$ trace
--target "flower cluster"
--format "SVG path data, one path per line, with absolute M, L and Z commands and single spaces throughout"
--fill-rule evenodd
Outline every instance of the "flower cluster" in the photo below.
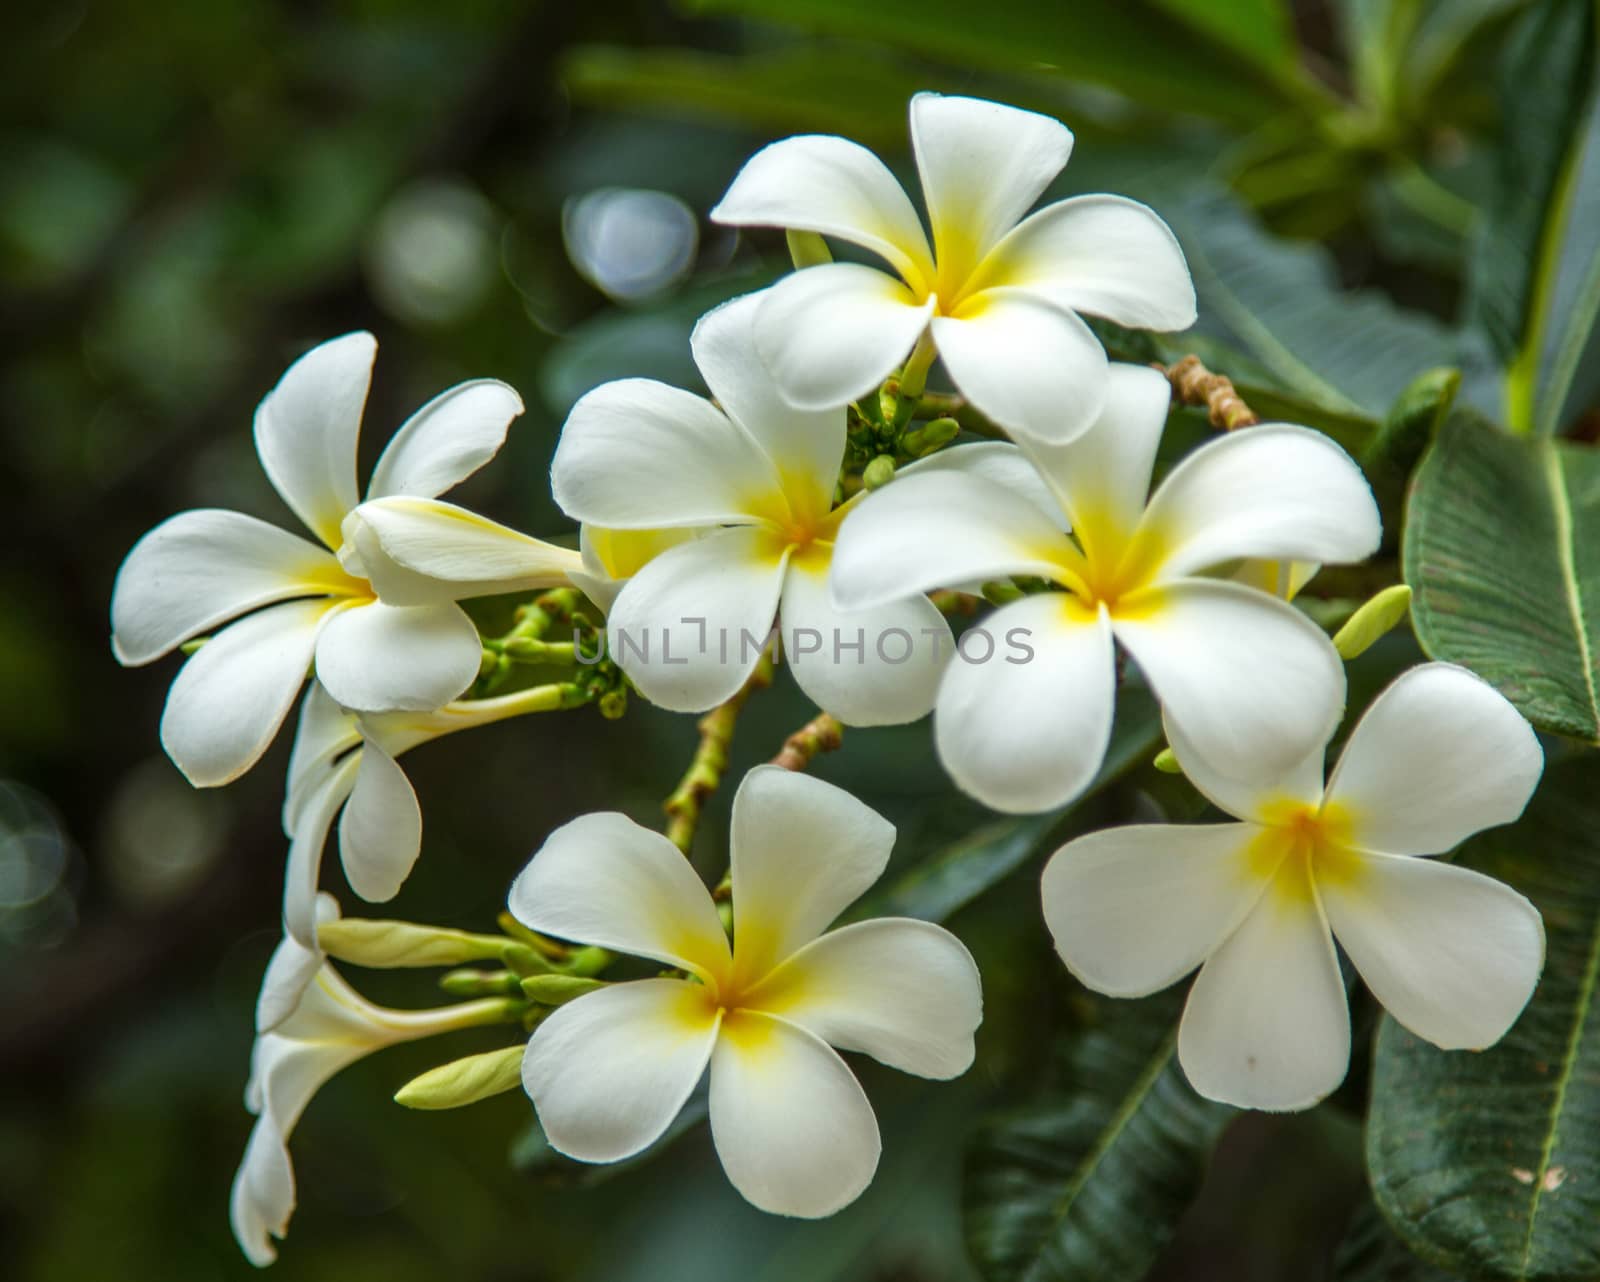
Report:
M 1369 708 L 1324 787 L 1324 755 L 1346 706 L 1345 665 L 1326 633 L 1288 599 L 1320 566 L 1363 561 L 1380 545 L 1380 514 L 1359 466 L 1325 435 L 1295 424 L 1253 425 L 1210 441 L 1155 476 L 1173 389 L 1161 370 L 1111 362 L 1082 315 L 1170 331 L 1195 320 L 1195 296 L 1179 244 L 1152 210 L 1113 196 L 1076 197 L 1029 211 L 1066 163 L 1073 137 L 1059 122 L 993 103 L 922 93 L 909 109 L 929 229 L 880 160 L 843 138 L 793 137 L 755 155 L 711 214 L 720 223 L 787 230 L 798 270 L 701 318 L 691 350 L 712 399 L 641 378 L 598 386 L 571 409 L 551 466 L 552 495 L 580 529 L 576 550 L 531 538 L 436 498 L 494 456 L 522 403 L 503 383 L 469 382 L 434 399 L 399 430 L 358 498 L 354 450 L 375 344 L 363 333 L 329 342 L 296 361 L 256 414 L 256 444 L 269 479 L 324 547 L 235 512 L 189 511 L 156 528 L 127 557 L 113 599 L 114 650 L 124 663 L 147 663 L 208 632 L 174 680 L 161 732 L 167 751 L 197 786 L 229 782 L 260 758 L 307 678 L 286 793 L 285 937 L 263 984 L 249 1102 L 259 1118 L 234 1190 L 234 1228 L 252 1261 L 270 1261 L 294 1203 L 286 1140 L 316 1086 L 367 1050 L 480 1022 L 521 1024 L 528 1046 L 435 1069 L 401 1093 L 416 1106 L 449 1106 L 522 1082 L 553 1147 L 585 1162 L 619 1161 L 654 1143 L 706 1077 L 712 1134 L 729 1179 L 751 1203 L 782 1215 L 829 1215 L 872 1179 L 880 1144 L 871 1106 L 835 1047 L 929 1078 L 958 1076 L 972 1062 L 982 1003 L 976 963 L 952 933 L 929 923 L 883 918 L 827 929 L 885 870 L 894 829 L 844 790 L 774 766 L 749 772 L 735 796 L 726 915 L 684 858 L 694 823 L 663 837 L 618 814 L 585 814 L 551 833 L 514 885 L 501 937 L 339 918 L 319 871 L 335 818 L 348 886 L 369 902 L 395 896 L 421 850 L 420 807 L 395 758 L 455 729 L 593 702 L 614 715 L 630 688 L 666 710 L 733 714 L 778 658 L 833 725 L 902 725 L 931 713 L 938 757 L 959 788 L 997 811 L 1042 813 L 1080 797 L 1102 770 L 1120 681 L 1141 680 L 1156 697 L 1178 766 L 1233 823 L 1113 828 L 1069 842 L 1043 871 L 1043 913 L 1064 963 L 1087 986 L 1118 997 L 1148 994 L 1199 968 L 1178 1037 L 1180 1063 L 1201 1095 L 1253 1108 L 1306 1108 L 1339 1085 L 1350 1055 L 1346 992 L 1333 940 L 1396 1019 L 1442 1048 L 1487 1046 L 1502 1036 L 1527 1002 L 1544 961 L 1539 914 L 1509 887 L 1432 858 L 1523 810 L 1543 767 L 1533 731 L 1501 696 L 1465 670 L 1433 663 L 1404 674 Z M 388 1012 L 364 1002 L 330 967 L 328 954 L 371 965 L 503 963 L 451 981 L 481 1000 L 433 1011 Z M 507 637 L 483 637 L 458 601 L 536 590 Z M 695 806 L 723 768 L 716 717 L 681 793 Z M 570 680 L 493 692 L 517 662 L 568 664 Z M 600 977 L 621 952 L 667 971 L 617 983 Z M 957 636 L 940 604 L 1000 604 Z M 868 250 L 890 269 L 832 260 L 825 236 Z M 956 393 L 926 390 L 936 358 Z

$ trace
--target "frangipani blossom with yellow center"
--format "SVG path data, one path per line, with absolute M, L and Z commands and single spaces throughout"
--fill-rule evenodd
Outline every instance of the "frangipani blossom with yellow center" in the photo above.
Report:
M 1089 425 L 1105 400 L 1107 360 L 1103 348 L 1078 313 L 1096 315 L 1130 327 L 1180 331 L 1195 322 L 1195 295 L 1183 253 L 1166 223 L 1138 202 L 1107 195 L 1072 197 L 1023 217 L 1068 161 L 1074 137 L 1064 125 L 1042 115 L 976 99 L 920 92 L 910 102 L 911 136 L 932 234 L 932 247 L 907 194 L 880 160 L 858 144 L 833 136 L 800 136 L 773 143 L 748 161 L 710 218 L 734 226 L 774 226 L 835 236 L 885 259 L 894 274 L 854 263 L 826 263 L 803 268 L 773 286 L 753 320 L 756 345 L 787 401 L 808 410 L 840 406 L 875 389 L 922 342 L 931 342 L 959 390 L 991 420 L 1049 440 L 1067 440 Z
M 1031 813 L 1063 804 L 1089 786 L 1104 756 L 1112 727 L 1118 642 L 1133 656 L 1172 722 L 1201 750 L 1256 774 L 1286 769 L 1325 740 L 1343 711 L 1343 666 L 1324 632 L 1281 598 L 1208 574 L 1244 558 L 1350 563 L 1377 550 L 1381 522 L 1370 490 L 1357 465 L 1330 439 L 1300 426 L 1263 424 L 1213 440 L 1184 459 L 1146 500 L 1170 396 L 1166 378 L 1150 368 L 1112 365 L 1106 404 L 1090 430 L 1065 446 L 1018 438 L 1038 474 L 1028 486 L 1003 485 L 979 476 L 905 476 L 875 493 L 845 521 L 833 556 L 832 597 L 844 609 L 879 608 L 912 592 L 1015 575 L 1043 577 L 1063 589 L 1030 595 L 1001 608 L 980 623 L 995 645 L 986 662 L 982 644 L 967 644 L 945 671 L 936 700 L 935 733 L 940 758 L 960 787 L 996 810 Z M 1016 650 L 1019 638 L 1033 653 L 1024 660 Z
M 402 1011 L 375 1006 L 359 995 L 319 956 L 287 937 L 272 957 L 263 986 L 262 1005 L 279 999 L 286 983 L 294 987 L 289 1013 L 256 1039 L 245 1098 L 248 1109 L 258 1116 L 232 1188 L 230 1215 L 235 1238 L 251 1263 L 263 1268 L 277 1258 L 272 1238 L 283 1239 L 296 1203 L 295 1183 L 287 1143 L 307 1104 L 321 1086 L 347 1066 L 369 1054 L 394 1044 L 501 1021 L 506 1001 L 496 997 L 432 1010 Z M 320 921 L 338 918 L 337 903 L 322 895 L 318 914 Z
M 1199 966 L 1180 1025 L 1178 1055 L 1187 1077 L 1201 1095 L 1235 1105 L 1270 1110 L 1305 1109 L 1333 1091 L 1346 1075 L 1350 1049 L 1349 1011 L 1333 941 L 1338 941 L 1376 998 L 1411 1032 L 1445 1049 L 1483 1049 L 1502 1038 L 1529 1000 L 1544 962 L 1544 931 L 1538 912 L 1524 896 L 1480 873 L 1426 857 L 1447 853 L 1476 832 L 1517 819 L 1540 778 L 1544 758 L 1532 728 L 1497 691 L 1463 668 L 1432 662 L 1404 673 L 1377 698 L 1356 727 L 1324 788 L 1322 748 L 1282 775 L 1246 775 L 1239 762 L 1210 760 L 1177 732 L 1171 736 L 1179 761 L 1196 786 L 1239 824 L 1130 826 L 1093 833 L 1069 843 L 1053 856 L 1041 881 L 1045 918 L 1067 967 L 1090 988 L 1115 996 L 1137 997 L 1163 989 Z
M 580 399 L 566 422 L 551 470 L 556 501 L 574 519 L 614 532 L 650 532 L 651 549 L 664 546 L 666 530 L 698 531 L 698 535 L 627 567 L 634 572 L 609 606 L 609 651 L 648 700 L 674 711 L 702 711 L 732 696 L 753 669 L 776 618 L 788 644 L 786 658 L 798 684 L 815 703 L 852 725 L 910 722 L 928 712 L 950 644 L 949 626 L 927 598 L 904 596 L 869 611 L 842 613 L 830 602 L 826 582 L 838 526 L 860 497 L 834 509 L 833 497 L 846 446 L 845 410 L 800 411 L 783 404 L 753 349 L 751 327 L 761 295 L 749 295 L 726 304 L 701 319 L 691 339 L 694 358 L 717 403 L 651 380 L 632 379 L 605 384 Z
M 734 939 L 731 949 L 711 897 L 673 843 L 617 814 L 587 814 L 553 833 L 512 887 L 509 906 L 533 930 L 648 958 L 685 972 L 686 978 L 655 978 L 610 985 L 559 1008 L 535 1030 L 523 1060 L 524 1083 L 554 1148 L 590 1163 L 617 1161 L 643 1150 L 664 1132 L 709 1068 L 710 1123 L 719 1158 L 738 1192 L 763 1211 L 806 1217 L 828 1216 L 854 1200 L 872 1180 L 881 1149 L 875 1115 L 860 1085 L 833 1047 L 863 1052 L 896 1069 L 939 1080 L 958 1076 L 971 1064 L 982 999 L 976 965 L 958 939 L 937 925 L 906 919 L 871 919 L 824 933 L 825 928 L 882 875 L 895 829 L 868 807 L 832 785 L 771 766 L 749 772 L 734 799 L 731 844 Z
M 211 508 L 180 513 L 148 532 L 130 552 L 117 576 L 112 605 L 113 649 L 123 664 L 142 665 L 156 660 L 190 639 L 227 623 L 184 664 L 169 693 L 161 728 L 163 746 L 190 781 L 202 787 L 227 783 L 250 768 L 275 736 L 314 660 L 319 678 L 344 706 L 370 710 L 433 709 L 460 695 L 477 675 L 482 649 L 476 628 L 454 600 L 486 591 L 510 590 L 506 583 L 435 584 L 417 592 L 419 577 L 396 568 L 390 576 L 414 590 L 397 602 L 378 582 L 386 563 L 364 566 L 342 532 L 347 515 L 360 504 L 356 468 L 357 439 L 377 345 L 369 333 L 354 333 L 321 345 L 297 360 L 256 410 L 254 430 L 257 453 L 274 488 L 324 547 L 245 514 Z M 494 456 L 523 404 L 513 389 L 492 379 L 455 386 L 428 403 L 401 427 L 377 461 L 368 496 L 402 496 L 414 523 L 429 524 L 441 540 L 481 519 L 432 497 L 467 478 Z M 576 553 L 529 539 L 514 566 L 504 557 L 493 569 L 512 586 L 555 586 L 582 563 Z

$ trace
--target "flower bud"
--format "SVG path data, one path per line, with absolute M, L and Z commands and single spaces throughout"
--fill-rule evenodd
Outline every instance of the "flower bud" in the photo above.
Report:
M 397 1103 L 412 1109 L 435 1110 L 461 1107 L 520 1086 L 524 1045 L 517 1045 L 459 1059 L 427 1071 L 401 1087 L 394 1097 Z
M 604 986 L 604 981 L 573 975 L 552 975 L 532 975 L 522 980 L 521 987 L 524 994 L 530 999 L 545 1005 L 555 1006 L 564 1004 Z
M 450 966 L 481 960 L 497 960 L 507 941 L 503 938 L 391 920 L 356 918 L 343 918 L 322 923 L 318 930 L 318 938 L 324 950 L 333 957 L 371 968 Z

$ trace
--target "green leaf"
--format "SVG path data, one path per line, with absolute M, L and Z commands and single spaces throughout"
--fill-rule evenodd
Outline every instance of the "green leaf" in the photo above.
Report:
M 1142 5 L 1120 0 L 1077 0 L 1072 4 L 1007 4 L 987 6 L 978 21 L 966 0 L 770 0 L 685 0 L 684 7 L 697 14 L 734 14 L 828 33 L 863 37 L 935 57 L 963 70 L 979 66 L 1017 73 L 1045 70 L 1114 89 L 1145 105 L 1252 124 L 1283 110 L 1293 95 L 1247 57 L 1234 52 L 1242 35 L 1224 45 L 1197 40 L 1194 30 Z M 1314 92 L 1301 77 L 1298 92 Z
M 1210 1151 L 1234 1111 L 1196 1096 L 1175 1060 L 1176 1021 L 1185 993 L 1180 989 L 1138 1001 L 1114 1001 L 1081 995 L 1079 1017 L 1055 1035 L 1050 1076 L 1035 1098 L 983 1126 L 968 1152 L 964 1206 L 969 1250 L 987 1280 L 1002 1282 L 1137 1282 L 1157 1259 L 1201 1183 Z
M 899 149 L 905 145 L 907 101 L 918 89 L 957 87 L 956 76 L 931 77 L 872 50 L 804 46 L 733 56 L 683 48 L 637 48 L 586 46 L 570 52 L 564 64 L 564 79 L 577 101 L 617 108 L 660 110 L 723 122 L 734 122 L 762 131 L 798 131 L 840 133 L 863 143 Z
M 1291 15 L 1285 0 L 1152 0 L 1157 6 L 1186 22 L 1196 30 L 1275 75 L 1296 71 L 1298 54 Z
M 1514 438 L 1499 432 L 1471 412 L 1458 410 L 1449 418 L 1417 471 L 1402 543 L 1403 575 L 1413 590 L 1413 621 L 1421 646 L 1430 657 L 1464 664 L 1492 683 L 1539 727 L 1594 742 L 1600 737 L 1600 485 L 1600 450 L 1562 442 Z
M 1585 752 L 1550 769 L 1528 812 L 1517 825 L 1480 836 L 1463 850 L 1463 862 L 1506 881 L 1530 897 L 1542 911 L 1548 935 L 1545 971 L 1529 1007 L 1502 1042 L 1483 1053 L 1442 1052 L 1385 1017 L 1376 1040 L 1367 1154 L 1374 1195 L 1388 1220 L 1412 1248 L 1438 1264 L 1477 1279 L 1564 1280 L 1600 1277 L 1600 1002 L 1595 1002 L 1600 956 L 1600 793 L 1595 788 L 1594 759 Z
M 944 921 L 1036 857 L 1085 802 L 1132 767 L 1148 759 L 1161 742 L 1162 729 L 1159 708 L 1146 690 L 1125 687 L 1119 694 L 1119 707 L 1111 743 L 1097 778 L 1084 795 L 1066 807 L 1045 814 L 1007 818 L 986 825 L 918 862 L 888 887 L 867 897 L 848 914 L 851 920 L 882 916 L 902 916 L 937 922 Z
M 1403 310 L 1374 291 L 1345 291 L 1339 287 L 1332 258 L 1323 247 L 1275 239 L 1233 199 L 1216 190 L 1203 190 L 1177 206 L 1157 206 L 1172 226 L 1187 255 L 1199 299 L 1199 334 L 1248 354 L 1278 388 L 1333 413 L 1380 418 L 1422 368 L 1457 364 L 1455 337 L 1432 317 Z M 1192 337 L 1183 335 L 1167 341 L 1183 347 Z
M 1331 1282 L 1459 1282 L 1456 1276 L 1425 1262 L 1409 1250 L 1388 1225 L 1370 1199 L 1363 1199 L 1356 1209 L 1335 1254 Z
M 1588 102 L 1595 61 L 1594 0 L 1541 0 L 1514 26 L 1501 69 L 1501 137 L 1498 145 L 1496 190 L 1485 213 L 1481 240 L 1471 258 L 1467 313 L 1508 368 L 1507 407 L 1510 424 L 1517 430 L 1531 430 L 1535 415 L 1535 391 L 1547 317 L 1560 268 L 1561 246 L 1572 210 L 1576 161 L 1574 145 Z
M 525 1128 L 512 1142 L 509 1153 L 510 1165 L 516 1170 L 544 1184 L 563 1187 L 592 1187 L 606 1182 L 618 1175 L 654 1160 L 685 1135 L 706 1121 L 709 1111 L 707 1097 L 698 1093 L 689 1100 L 658 1139 L 640 1153 L 616 1162 L 595 1164 L 582 1162 L 564 1155 L 551 1146 L 536 1117 L 530 1118 Z

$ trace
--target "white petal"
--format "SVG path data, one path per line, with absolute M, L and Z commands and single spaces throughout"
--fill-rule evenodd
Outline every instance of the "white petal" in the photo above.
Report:
M 764 528 L 733 528 L 716 531 L 664 552 L 633 577 L 618 596 L 608 618 L 609 653 L 648 700 L 672 711 L 701 712 L 730 697 L 742 684 L 758 660 L 777 612 L 788 553 Z
M 1161 568 L 1162 577 L 1182 576 L 1242 557 L 1294 559 L 1332 564 L 1360 561 L 1378 550 L 1382 525 L 1370 488 L 1359 467 L 1337 444 L 1319 433 L 1292 425 L 1268 424 L 1216 438 L 1190 455 L 1173 470 L 1152 497 L 1145 517 L 1146 527 L 1170 551 Z
M 482 659 L 482 644 L 475 626 L 459 607 L 451 603 L 400 608 L 375 601 L 343 610 L 325 625 L 316 645 L 317 677 L 341 705 L 358 711 L 433 710 L 463 693 L 478 675 Z
M 753 436 L 775 465 L 786 487 L 800 490 L 806 511 L 826 512 L 830 506 L 845 448 L 846 417 L 842 407 L 818 411 L 793 408 L 781 397 L 757 351 L 754 335 L 755 317 L 764 299 L 762 292 L 739 297 L 712 310 L 699 320 L 690 339 L 695 361 L 713 396 L 728 416 Z
M 519 394 L 509 386 L 494 379 L 475 379 L 450 388 L 419 409 L 394 435 L 378 460 L 368 486 L 369 499 L 399 494 L 432 498 L 460 483 L 490 461 L 503 445 L 510 423 L 525 410 Z
M 1286 859 L 1270 887 L 1237 930 L 1204 965 L 1192 989 L 1179 1027 L 1178 1058 L 1193 1088 L 1204 1097 L 1241 1107 L 1283 1112 L 1307 1108 L 1330 1094 L 1343 1080 L 1349 1066 L 1350 1042 L 1348 1007 L 1332 938 L 1300 858 Z
M 120 663 L 137 666 L 163 656 L 180 643 L 248 610 L 270 603 L 299 597 L 345 593 L 357 587 L 328 551 L 266 522 L 231 511 L 208 509 L 179 513 L 140 538 L 119 569 L 112 598 L 113 649 Z
M 954 649 L 950 627 L 940 612 L 924 595 L 855 612 L 840 611 L 830 603 L 828 580 L 831 557 L 811 555 L 792 558 L 786 574 L 780 609 L 787 665 L 799 686 L 815 704 L 851 726 L 896 725 L 918 720 L 933 709 L 941 675 Z
M 1104 317 L 1122 326 L 1167 331 L 1187 329 L 1196 319 L 1195 291 L 1181 247 L 1164 221 L 1145 205 L 1115 195 L 1088 195 L 1053 203 L 1020 222 L 982 264 L 974 288 L 1015 287 L 1036 291 L 1074 311 Z
M 488 595 L 567 585 L 569 574 L 582 568 L 581 554 L 528 536 L 450 503 L 433 498 L 384 498 L 362 504 L 346 518 L 343 528 L 347 541 L 355 547 L 364 573 L 383 602 L 398 606 L 426 605 Z
M 872 1180 L 882 1148 L 872 1107 L 848 1067 L 823 1041 L 798 1026 L 748 1011 L 727 1017 L 711 1058 L 710 1121 L 717 1153 L 733 1186 L 754 1206 L 771 1213 L 810 1218 L 825 1218 L 855 1200 Z
M 644 829 L 621 814 L 607 812 L 582 816 L 555 830 L 516 879 L 509 894 L 509 909 L 524 926 L 583 944 L 593 944 L 691 970 L 704 977 L 714 976 L 729 956 L 726 937 L 708 892 L 677 848 L 661 834 Z
M 734 797 L 730 843 L 736 966 L 745 983 L 753 982 L 816 937 L 883 874 L 895 837 L 895 827 L 865 804 L 835 785 L 775 766 L 759 766 L 748 772 Z
M 318 681 L 312 679 L 302 702 L 289 762 L 283 819 L 285 833 L 292 836 L 299 816 L 311 794 L 321 783 L 336 759 L 361 744 L 361 735 L 355 716 L 341 708 Z
M 752 1007 L 799 1025 L 831 1045 L 868 1054 L 892 1068 L 929 1078 L 948 1079 L 964 1073 L 974 1059 L 974 1034 L 983 1017 L 980 974 L 969 952 L 951 932 L 931 923 L 906 919 L 879 919 L 857 923 L 823 935 L 792 956 L 747 998 Z
M 907 358 L 932 315 L 935 299 L 920 300 L 903 283 L 882 272 L 859 264 L 830 263 L 792 273 L 764 292 L 756 317 L 755 338 L 761 356 L 785 400 L 798 407 L 818 411 L 838 408 L 872 391 Z
M 795 136 L 767 146 L 749 160 L 709 216 L 714 222 L 736 226 L 768 226 L 811 231 L 837 237 L 874 251 L 910 279 L 932 280 L 931 254 L 917 214 L 900 184 L 877 157 L 862 146 L 831 135 Z
M 1238 779 L 1221 772 L 1201 753 L 1195 749 L 1174 721 L 1164 718 L 1167 739 L 1184 773 L 1197 790 L 1221 810 L 1241 820 L 1264 823 L 1281 816 L 1283 802 L 1296 802 L 1314 811 L 1321 805 L 1325 767 L 1326 745 L 1319 744 L 1304 758 L 1280 774 Z
M 970 662 L 960 656 L 948 666 L 938 697 L 934 728 L 939 757 L 957 785 L 989 807 L 1009 813 L 1033 813 L 1063 805 L 1087 788 L 1100 768 L 1110 737 L 1115 691 L 1114 645 L 1105 614 L 1091 615 L 1064 593 L 1044 593 L 1009 604 L 978 625 L 993 639 L 993 653 L 986 661 Z M 987 646 L 967 639 L 962 653 L 980 659 Z
M 986 480 L 1030 501 L 1053 523 L 1064 529 L 1062 504 L 1033 463 L 1016 445 L 997 440 L 951 446 L 899 468 L 894 477 L 896 481 L 919 475 L 953 472 Z
M 552 465 L 552 492 L 561 509 L 576 520 L 622 529 L 707 525 L 749 519 L 752 502 L 780 486 L 774 467 L 753 439 L 705 399 L 651 380 L 627 379 L 601 385 L 578 400 L 565 423 Z
M 321 965 L 324 955 L 314 938 L 311 946 L 286 933 L 274 951 L 264 975 L 256 1006 L 256 1032 L 268 1033 L 292 1015 Z M 340 913 L 337 902 L 330 894 L 315 895 L 315 925 L 339 919 Z
M 1078 316 L 1044 299 L 1018 290 L 988 290 L 963 304 L 957 316 L 935 316 L 931 322 L 933 337 L 948 375 L 973 405 L 1000 426 L 1050 442 L 1067 442 L 1088 428 L 1102 409 L 1107 393 L 1107 357 L 1099 341 Z
M 1020 219 L 1067 163 L 1074 139 L 1068 128 L 1049 117 L 988 101 L 926 92 L 915 95 L 909 105 L 912 141 L 934 237 L 935 253 L 942 280 L 961 281 Z
M 587 1162 L 612 1162 L 637 1154 L 659 1138 L 679 1112 L 703 1074 L 717 1037 L 718 1017 L 704 987 L 673 979 L 649 979 L 600 989 L 559 1008 L 536 1029 L 522 1061 L 523 1081 L 549 1142 L 558 1151 Z
M 1359 871 L 1349 878 L 1319 878 L 1318 889 L 1334 934 L 1375 996 L 1393 1016 L 1414 1033 L 1443 1048 L 1481 1050 L 1495 1043 L 1508 1031 L 1532 995 L 1544 962 L 1545 938 L 1539 912 L 1527 899 L 1502 883 L 1478 872 L 1429 860 L 1374 854 L 1359 856 Z
M 421 815 L 416 795 L 403 771 L 389 754 L 370 741 L 363 746 L 356 784 L 340 820 L 340 848 L 344 871 L 352 889 L 368 902 L 383 902 L 392 898 L 404 883 L 420 853 Z
M 278 1255 L 270 1239 L 284 1237 L 296 1203 L 294 1177 L 286 1144 L 273 1119 L 262 1117 L 255 1123 L 233 1184 L 230 1199 L 230 1221 L 235 1238 L 249 1262 L 257 1268 L 263 1268 L 273 1263 Z
M 615 530 L 587 523 L 580 527 L 579 547 L 584 568 L 568 573 L 569 580 L 605 613 L 609 613 L 625 582 L 663 551 L 695 536 L 697 531 L 684 528 L 629 530 Z
M 1089 428 L 1067 444 L 1053 444 L 1031 437 L 1022 437 L 1020 448 L 1054 492 L 1058 506 L 1066 512 L 1080 541 L 1086 546 L 1108 538 L 1121 542 L 1132 534 L 1144 511 L 1157 452 L 1167 420 L 1171 396 L 1169 383 L 1159 370 L 1115 362 L 1109 366 L 1105 402 Z
M 1476 832 L 1516 820 L 1530 799 L 1543 769 L 1543 752 L 1529 723 L 1498 691 L 1462 667 L 1432 662 L 1404 672 L 1374 700 L 1351 735 L 1328 784 L 1327 798 L 1346 812 L 1357 846 L 1397 854 L 1431 855 L 1449 851 Z
M 1230 582 L 1194 579 L 1177 581 L 1155 590 L 1147 610 L 1120 610 L 1112 622 L 1117 638 L 1132 653 L 1163 706 L 1168 723 L 1176 727 L 1192 751 L 1213 773 L 1264 784 L 1289 776 L 1306 758 L 1326 743 L 1342 714 L 1345 692 L 1344 668 L 1328 639 L 1305 615 L 1282 601 Z
M 868 496 L 843 521 L 832 557 L 831 592 L 840 608 L 864 609 L 935 589 L 1017 574 L 1052 578 L 1060 573 L 1061 559 L 1074 553 L 1059 516 L 1053 520 L 1031 502 L 1020 502 L 1018 493 L 981 476 L 937 471 L 903 478 Z
M 269 479 L 292 510 L 332 550 L 340 545 L 339 525 L 346 513 L 357 504 L 356 458 L 358 434 L 376 352 L 376 341 L 370 333 L 356 332 L 317 346 L 294 362 L 256 410 L 254 426 L 255 447 Z
M 229 783 L 253 766 L 276 735 L 306 678 L 320 623 L 335 603 L 322 598 L 274 605 L 239 620 L 216 634 L 183 665 L 169 692 L 161 724 L 161 742 L 170 757 L 195 787 L 208 787 Z
M 1227 823 L 1210 825 L 1138 825 L 1099 830 L 1068 843 L 1052 856 L 1040 880 L 1044 916 L 1060 956 L 1072 973 L 1089 988 L 1117 997 L 1141 997 L 1165 988 L 1202 964 L 1233 932 L 1260 897 L 1266 882 L 1250 875 L 1245 850 L 1256 829 L 1249 825 Z
M 319 920 L 319 889 L 322 858 L 333 821 L 355 787 L 361 762 L 361 754 L 355 753 L 339 762 L 307 795 L 296 817 L 286 864 L 283 906 L 284 932 L 306 949 L 317 953 L 321 952 L 316 931 Z

